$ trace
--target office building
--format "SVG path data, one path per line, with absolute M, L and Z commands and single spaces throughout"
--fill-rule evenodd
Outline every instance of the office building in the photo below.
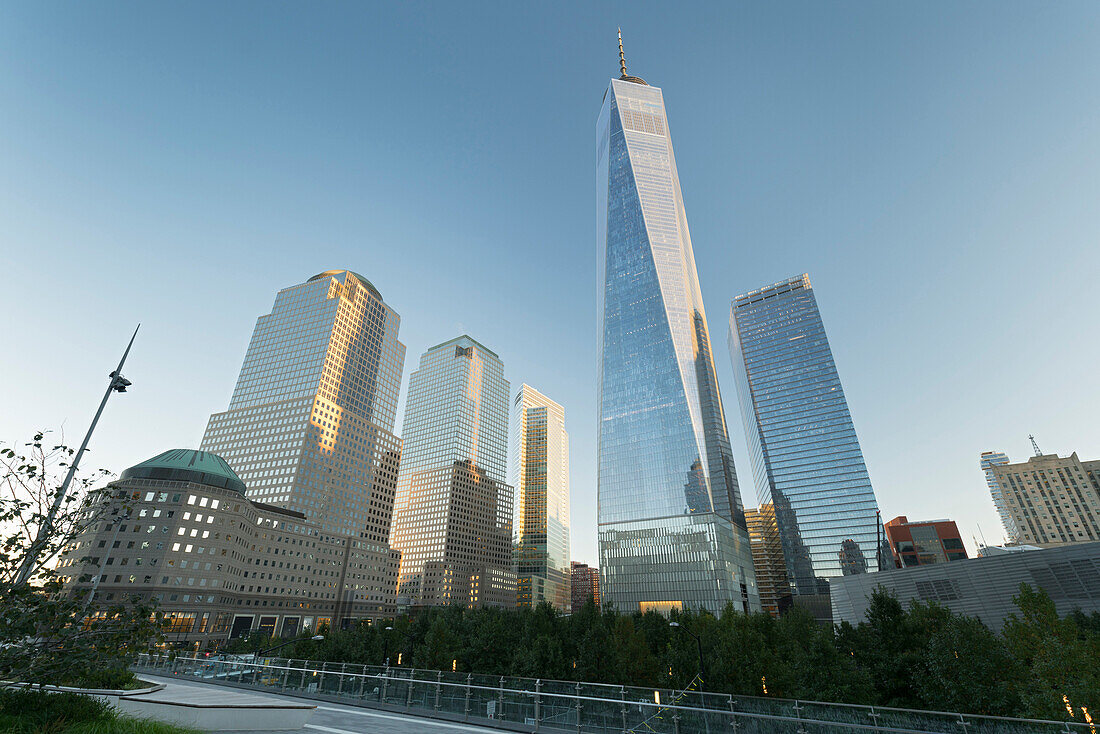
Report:
M 1004 452 L 993 452 L 988 451 L 980 453 L 980 466 L 985 476 L 990 495 L 1003 527 L 1008 543 L 1016 543 L 1019 539 L 1019 532 L 1012 518 L 1005 505 L 1002 490 L 993 472 L 993 466 L 1008 464 L 1010 459 Z
M 1081 461 L 1075 453 L 1068 457 L 1060 457 L 1056 454 L 1042 454 L 1031 457 L 1025 462 L 1010 464 L 995 464 L 990 467 L 994 478 L 1001 490 L 1006 512 L 1017 530 L 1018 543 L 1049 547 L 1075 543 L 1085 543 L 1100 540 L 1100 461 Z
M 571 587 L 572 609 L 574 613 L 582 609 L 589 599 L 593 601 L 596 607 L 600 608 L 600 590 L 599 569 L 580 562 L 571 561 Z
M 729 327 L 729 346 L 760 505 L 773 505 L 783 551 L 785 567 L 794 602 L 808 608 L 819 620 L 829 620 L 829 577 L 862 573 L 889 564 L 890 550 L 881 537 L 878 508 L 810 280 L 806 274 L 737 296 L 732 303 Z
M 245 497 L 245 485 L 225 461 L 212 453 L 174 448 L 124 471 L 119 479 L 91 493 L 89 509 L 97 518 L 63 555 L 58 570 L 68 593 L 85 597 L 96 587 L 92 611 L 136 597 L 144 603 L 155 602 L 167 620 L 166 641 L 174 645 L 212 646 L 259 630 L 271 636 L 293 636 L 305 628 L 318 629 L 324 625 L 346 627 L 358 620 L 372 622 L 394 614 L 399 555 L 385 545 L 330 532 L 300 512 Z
M 899 516 L 885 523 L 885 530 L 893 555 L 893 565 L 897 568 L 903 568 L 968 559 L 962 539 L 955 522 L 950 520 L 909 521 L 906 516 Z
M 976 617 L 994 631 L 1000 631 L 1007 616 L 1019 612 L 1013 601 L 1022 583 L 1044 590 L 1054 602 L 1060 617 L 1078 609 L 1088 614 L 1100 611 L 1100 543 L 1092 542 L 1028 552 L 1011 552 L 947 563 L 884 571 L 880 573 L 831 578 L 833 618 L 835 623 L 847 622 L 854 625 L 865 620 L 872 593 L 880 586 L 894 595 L 905 606 L 914 601 L 937 603 L 958 614 Z
M 662 90 L 626 73 L 620 42 L 620 78 L 609 81 L 596 127 L 597 190 L 598 346 L 598 528 L 603 603 L 625 612 L 651 608 L 664 612 L 681 607 L 719 611 L 731 602 L 739 609 L 759 609 L 750 548 L 711 351 L 711 346 L 669 131 Z
M 764 505 L 759 508 L 749 509 L 745 511 L 757 584 L 762 610 L 777 617 L 791 605 L 791 594 L 787 579 L 781 542 L 774 507 L 770 505 Z
M 518 498 L 514 520 L 515 548 L 514 554 L 517 583 L 517 605 L 530 607 L 546 601 L 563 611 L 568 611 L 571 602 L 570 577 L 569 439 L 565 427 L 564 408 L 530 386 L 523 384 L 513 401 L 510 444 L 511 482 Z
M 347 270 L 331 270 L 278 292 L 271 313 L 258 318 L 228 410 L 211 416 L 199 449 L 222 456 L 246 484 L 248 498 L 299 512 L 329 532 L 383 544 L 388 542 L 401 446 L 393 431 L 405 349 L 397 339 L 400 319 L 366 278 Z
M 512 607 L 516 602 L 515 574 L 512 568 L 513 489 L 505 482 L 509 388 L 502 362 L 496 354 L 466 335 L 429 348 L 422 356 L 417 370 L 411 374 L 403 427 L 404 451 L 398 485 L 391 544 L 402 552 L 398 596 L 398 605 L 406 609 L 449 604 Z

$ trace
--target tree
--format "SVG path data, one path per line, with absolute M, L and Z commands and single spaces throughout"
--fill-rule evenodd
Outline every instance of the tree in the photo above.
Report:
M 954 614 L 944 607 L 934 604 L 913 603 L 908 612 L 913 625 L 922 632 L 921 637 L 925 640 L 920 658 L 920 674 L 915 677 L 915 686 L 923 708 L 940 709 L 998 716 L 1012 716 L 1019 712 L 1021 705 L 1020 692 L 1024 684 L 1024 667 L 1011 655 L 1004 640 L 997 636 L 978 619 Z
M 60 555 L 73 546 L 77 538 L 111 509 L 110 491 L 91 489 L 110 474 L 103 470 L 75 477 L 71 494 L 63 499 L 58 512 L 50 520 L 50 509 L 60 495 L 59 473 L 65 472 L 75 451 L 61 443 L 47 448 L 44 432 L 38 432 L 20 453 L 9 447 L 0 448 L 0 578 L 0 678 L 35 683 L 123 682 L 131 677 L 126 669 L 137 653 L 147 648 L 159 635 L 161 622 L 152 605 L 137 601 L 88 607 L 86 597 L 67 596 L 55 567 Z M 19 572 L 26 565 L 30 570 L 29 581 L 18 583 Z
M 1027 679 L 1022 694 L 1026 716 L 1037 718 L 1063 719 L 1072 711 L 1072 716 L 1084 718 L 1079 710 L 1084 707 L 1093 712 L 1100 712 L 1100 637 L 1083 632 L 1072 619 L 1060 619 L 1055 605 L 1043 589 L 1036 591 L 1026 584 L 1020 584 L 1020 593 L 1013 599 L 1021 614 L 1010 614 L 1003 627 L 1003 634 L 1012 655 L 1026 667 Z

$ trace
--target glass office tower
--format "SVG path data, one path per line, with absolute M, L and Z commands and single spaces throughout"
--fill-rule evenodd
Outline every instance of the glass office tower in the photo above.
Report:
M 329 270 L 278 292 L 270 314 L 259 316 L 227 411 L 211 415 L 200 448 L 223 458 L 247 486 L 246 495 L 254 502 L 284 509 L 289 524 L 295 516 L 306 519 L 315 530 L 335 536 L 346 557 L 319 559 L 330 568 L 322 573 L 339 590 L 335 614 L 343 625 L 368 608 L 373 612 L 393 610 L 393 601 L 378 607 L 375 600 L 392 597 L 391 581 L 397 576 L 398 554 L 388 545 L 401 448 L 393 430 L 405 348 L 398 338 L 400 318 L 365 277 L 347 270 Z M 266 574 L 277 581 L 287 575 L 285 570 Z
M 980 466 L 985 476 L 993 503 L 1003 526 L 1008 542 L 1013 543 L 1019 542 L 1020 532 L 1006 505 L 1003 490 L 996 477 L 993 467 L 1011 463 L 1005 452 L 981 452 L 980 459 Z
M 877 515 L 878 507 L 809 279 L 806 274 L 736 297 L 731 306 L 729 343 L 760 506 L 772 506 L 780 535 L 786 571 L 794 602 L 808 608 L 818 619 L 830 620 L 829 578 L 878 570 L 880 552 L 884 569 L 892 557 Z
M 473 607 L 485 605 L 511 607 L 516 603 L 515 575 L 512 568 L 513 489 L 505 482 L 509 386 L 499 356 L 466 335 L 432 347 L 422 355 L 418 369 L 411 375 L 403 426 L 404 452 L 398 484 L 391 544 L 402 552 L 397 606 L 407 608 L 453 604 Z
M 346 270 L 331 270 L 278 292 L 271 313 L 258 318 L 228 410 L 211 416 L 199 449 L 221 455 L 246 484 L 248 498 L 303 513 L 328 531 L 384 544 L 388 541 L 401 445 L 393 430 L 405 348 L 397 339 L 400 318 L 365 277 Z
M 719 611 L 730 601 L 739 609 L 759 609 L 749 541 L 712 358 L 709 336 L 661 90 L 627 74 L 622 61 L 622 76 L 609 82 L 597 124 L 598 410 L 598 519 L 603 602 L 626 612 L 650 607 L 662 611 L 687 606 Z
M 511 480 L 518 499 L 515 515 L 515 567 L 517 579 L 517 605 L 534 606 L 545 600 L 563 611 L 569 611 L 571 602 L 570 581 L 569 437 L 565 429 L 564 408 L 529 385 L 523 384 L 514 400 L 511 422 Z

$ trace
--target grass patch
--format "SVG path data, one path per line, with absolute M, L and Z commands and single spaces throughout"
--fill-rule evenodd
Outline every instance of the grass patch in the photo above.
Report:
M 88 696 L 74 693 L 49 693 L 43 691 L 0 689 L 0 733 L 5 734 L 201 734 L 196 730 L 150 720 L 142 720 L 120 715 L 104 703 Z

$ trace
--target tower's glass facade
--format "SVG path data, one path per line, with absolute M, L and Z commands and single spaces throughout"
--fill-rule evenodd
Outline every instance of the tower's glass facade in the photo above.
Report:
M 335 614 L 343 623 L 366 606 L 377 612 L 393 609 L 391 584 L 397 573 L 398 554 L 388 546 L 402 442 L 392 433 L 405 351 L 398 337 L 400 318 L 365 277 L 346 270 L 331 270 L 278 292 L 270 314 L 259 316 L 227 411 L 211 415 L 200 448 L 221 456 L 247 485 L 246 495 L 255 502 L 299 513 L 310 522 L 311 532 L 333 538 L 347 551 L 342 573 L 337 558 L 321 558 L 308 548 L 299 552 L 309 561 L 331 567 L 322 572 L 333 591 L 308 592 L 312 598 L 336 598 Z M 286 569 L 267 574 L 266 582 L 286 581 L 289 575 Z M 284 609 L 301 605 L 290 598 L 276 603 Z
M 996 510 L 1001 521 L 1008 541 L 1012 543 L 1019 542 L 1020 532 L 1007 507 L 1004 496 L 1004 492 L 995 474 L 993 467 L 1010 463 L 1008 456 L 1002 452 L 981 452 L 980 467 L 985 475 L 990 494 Z
M 498 355 L 465 335 L 430 348 L 422 355 L 418 369 L 411 375 L 403 428 L 404 452 L 398 484 L 391 544 L 402 552 L 397 605 L 407 608 L 453 604 L 468 606 L 514 606 L 516 602 L 515 577 L 512 568 L 513 489 L 505 483 L 509 385 Z
M 711 352 L 709 336 L 661 90 L 625 74 L 610 82 L 596 127 L 597 189 L 599 440 L 598 497 L 599 540 L 604 602 L 625 611 L 649 607 L 664 610 L 683 606 L 719 610 L 732 601 L 738 609 L 759 609 L 748 537 Z
M 794 602 L 806 607 L 820 619 L 830 619 L 829 578 L 877 570 L 881 552 L 884 565 L 892 557 L 877 515 L 878 508 L 808 275 L 804 275 L 736 297 L 731 307 L 729 345 L 760 504 L 773 512 L 780 536 L 787 576 Z
M 211 416 L 200 447 L 225 459 L 247 486 L 250 499 L 301 512 L 327 531 L 385 544 L 388 540 L 401 446 L 393 431 L 405 349 L 397 339 L 400 319 L 365 278 L 345 269 L 325 272 L 278 292 L 271 313 L 258 318 L 228 410 Z
M 565 429 L 565 416 L 563 407 L 527 384 L 523 384 L 513 402 L 510 445 L 511 479 L 518 499 L 515 515 L 515 567 L 517 579 L 517 605 L 534 606 L 545 601 L 564 611 L 568 611 L 571 603 L 570 578 L 569 439 Z

